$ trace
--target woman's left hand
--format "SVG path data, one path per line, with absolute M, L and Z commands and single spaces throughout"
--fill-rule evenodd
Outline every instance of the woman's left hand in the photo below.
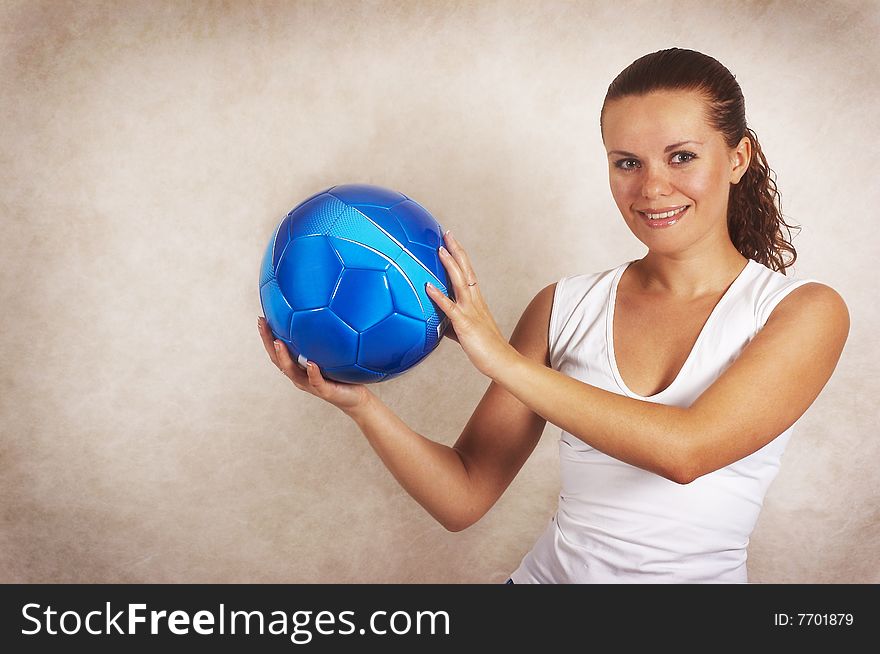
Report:
M 454 329 L 455 337 L 474 366 L 483 374 L 492 377 L 493 368 L 512 348 L 502 334 L 489 310 L 479 288 L 476 277 L 466 252 L 449 230 L 444 236 L 446 247 L 440 246 L 439 255 L 451 284 L 455 300 L 448 297 L 430 283 L 426 288 L 429 296 L 450 320 L 450 328 Z

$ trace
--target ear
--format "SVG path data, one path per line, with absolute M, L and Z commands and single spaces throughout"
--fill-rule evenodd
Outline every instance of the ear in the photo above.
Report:
M 744 136 L 735 149 L 731 150 L 731 165 L 730 182 L 737 185 L 741 179 L 745 174 L 749 166 L 752 154 L 752 144 L 748 136 Z

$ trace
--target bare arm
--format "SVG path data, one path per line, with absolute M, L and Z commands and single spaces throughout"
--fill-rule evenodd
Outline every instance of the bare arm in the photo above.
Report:
M 367 403 L 347 412 L 356 422 L 384 463 L 407 492 L 447 529 L 457 531 L 471 525 L 486 513 L 509 485 L 536 446 L 546 422 L 498 384 L 492 382 L 453 447 L 437 443 L 413 431 L 372 393 Z M 550 285 L 536 295 L 523 314 L 510 339 L 510 345 L 522 356 L 538 365 L 549 365 L 548 338 L 549 319 L 555 285 Z
M 495 367 L 493 379 L 544 418 L 606 454 L 683 484 L 754 453 L 793 424 L 810 406 L 829 379 L 838 362 L 849 331 L 849 313 L 841 297 L 828 286 L 811 282 L 797 289 L 778 304 L 765 325 L 728 369 L 688 408 L 669 406 L 626 397 L 597 388 L 548 368 L 544 368 L 509 350 Z
M 413 430 L 373 393 L 361 385 L 359 399 L 338 406 L 354 420 L 382 461 L 405 490 L 449 531 L 460 531 L 480 519 L 494 504 L 511 482 L 536 446 L 547 422 L 498 384 L 492 382 L 453 447 L 430 440 Z M 549 366 L 548 330 L 555 283 L 538 293 L 526 308 L 509 341 L 512 351 L 539 366 Z M 298 388 L 319 390 L 322 382 L 318 371 L 301 372 L 283 347 L 278 353 L 279 365 L 292 376 Z

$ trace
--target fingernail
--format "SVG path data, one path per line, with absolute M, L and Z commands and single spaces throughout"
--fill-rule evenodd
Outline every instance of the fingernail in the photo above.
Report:
M 448 236 L 450 234 L 451 230 L 452 229 L 447 229 L 444 233 L 444 237 Z
M 276 350 L 276 351 L 280 350 L 280 344 L 278 341 L 274 341 L 274 346 Z
M 439 250 L 441 253 L 448 254 L 448 252 L 445 248 L 445 247 L 441 245 L 439 248 Z

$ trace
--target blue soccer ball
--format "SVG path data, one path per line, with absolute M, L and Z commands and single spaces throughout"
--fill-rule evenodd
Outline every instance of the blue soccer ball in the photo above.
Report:
M 442 242 L 442 228 L 424 207 L 399 192 L 372 185 L 349 184 L 330 187 L 298 204 L 279 224 L 270 239 L 262 261 L 258 288 L 264 316 L 275 338 L 285 342 L 292 357 L 301 365 L 314 360 L 326 378 L 352 383 L 373 383 L 397 377 L 426 358 L 437 346 L 450 322 L 427 294 L 424 283 L 429 282 L 452 298 L 446 274 L 437 252 Z

